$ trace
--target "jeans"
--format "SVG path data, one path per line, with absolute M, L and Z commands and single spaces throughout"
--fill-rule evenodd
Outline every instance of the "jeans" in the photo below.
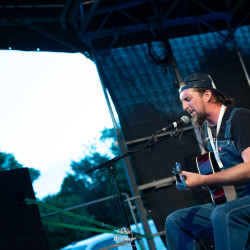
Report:
M 238 250 L 247 249 L 250 245 L 248 241 L 250 226 L 250 196 L 246 196 L 223 204 L 217 205 L 210 203 L 182 209 L 174 212 L 167 217 L 166 224 L 166 237 L 168 250 L 189 250 L 202 249 L 202 244 L 211 243 L 214 245 L 216 250 Z

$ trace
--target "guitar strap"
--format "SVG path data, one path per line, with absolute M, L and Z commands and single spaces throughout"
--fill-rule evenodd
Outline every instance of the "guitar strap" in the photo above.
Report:
M 217 139 L 221 125 L 221 124 L 225 109 L 226 108 L 225 105 L 222 105 L 220 111 L 218 121 L 217 123 L 216 136 L 215 140 L 213 139 L 212 132 L 209 126 L 207 126 L 207 129 L 211 145 L 213 149 L 214 154 L 217 162 L 221 170 L 223 169 L 223 165 L 219 156 L 218 146 L 218 142 Z
M 217 162 L 220 169 L 223 170 L 223 165 L 219 156 L 218 146 L 218 142 L 217 139 L 221 125 L 221 124 L 225 109 L 225 106 L 223 105 L 222 104 L 221 109 L 219 115 L 218 121 L 217 123 L 216 136 L 215 140 L 214 140 L 212 136 L 212 132 L 209 126 L 207 124 L 207 129 L 211 145 Z M 223 186 L 224 192 L 226 196 L 227 201 L 231 201 L 236 199 L 237 195 L 233 186 Z M 215 141 L 215 143 L 213 142 Z

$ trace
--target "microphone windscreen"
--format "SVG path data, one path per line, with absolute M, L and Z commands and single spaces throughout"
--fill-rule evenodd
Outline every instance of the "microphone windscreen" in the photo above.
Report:
M 181 119 L 184 123 L 185 124 L 189 123 L 190 122 L 190 118 L 187 116 L 182 116 Z

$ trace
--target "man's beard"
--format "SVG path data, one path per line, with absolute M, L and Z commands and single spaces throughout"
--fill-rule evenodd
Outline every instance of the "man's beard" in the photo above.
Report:
M 206 117 L 205 107 L 203 103 L 203 108 L 201 112 L 198 113 L 197 111 L 196 114 L 197 116 L 194 118 L 193 119 L 194 123 L 201 127 L 205 121 Z
M 201 112 L 203 113 L 197 113 L 197 116 L 194 120 L 194 121 L 198 126 L 202 126 L 205 121 L 206 115 L 205 117 L 205 113 Z

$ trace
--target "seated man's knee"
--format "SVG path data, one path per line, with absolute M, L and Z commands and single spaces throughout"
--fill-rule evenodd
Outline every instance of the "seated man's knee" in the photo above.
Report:
M 223 206 L 217 206 L 213 211 L 210 219 L 213 226 L 221 226 L 222 221 L 223 222 L 226 222 L 228 219 L 228 214 L 225 210 Z
M 174 212 L 173 212 L 167 216 L 165 224 L 166 231 L 169 227 L 170 228 L 176 227 L 179 223 L 178 222 L 181 216 L 180 217 L 181 211 L 176 211 Z

